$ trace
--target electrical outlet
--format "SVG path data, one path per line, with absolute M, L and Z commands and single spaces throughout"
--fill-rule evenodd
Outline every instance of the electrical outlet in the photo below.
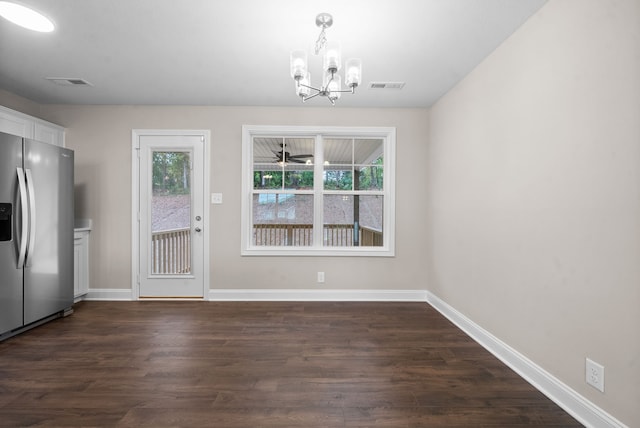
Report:
M 586 357 L 586 382 L 590 385 L 602 392 L 604 392 L 604 366 L 601 365 L 593 361 Z
M 324 283 L 325 281 L 325 273 L 323 272 L 317 272 L 317 282 L 320 283 Z

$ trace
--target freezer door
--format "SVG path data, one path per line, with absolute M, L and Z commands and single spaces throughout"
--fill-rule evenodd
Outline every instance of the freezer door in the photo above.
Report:
M 0 202 L 5 208 L 5 213 L 2 217 L 7 216 L 6 207 L 10 207 L 11 212 L 8 219 L 0 220 L 1 226 L 4 229 L 0 241 L 0 335 L 23 325 L 23 270 L 17 267 L 18 251 L 21 223 L 20 219 L 21 213 L 20 199 L 18 193 L 17 169 L 22 166 L 22 138 L 0 133 Z
M 73 166 L 74 162 L 73 151 L 48 144 L 25 139 L 24 165 L 29 193 L 30 228 L 26 262 L 24 270 L 24 319 L 25 325 L 69 308 L 73 303 L 74 208 L 73 187 L 74 183 Z

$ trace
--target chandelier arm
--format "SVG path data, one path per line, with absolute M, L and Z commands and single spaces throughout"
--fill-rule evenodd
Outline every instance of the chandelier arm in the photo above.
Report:
M 320 92 L 321 90 L 321 89 L 311 86 L 300 83 L 298 83 L 298 86 L 300 86 Z
M 303 103 L 304 102 L 310 99 L 317 97 L 317 96 L 321 94 L 320 93 L 319 91 L 314 94 L 303 98 L 302 99 Z
M 352 89 L 348 90 L 331 90 L 330 92 L 350 93 L 355 94 L 355 89 L 353 86 Z

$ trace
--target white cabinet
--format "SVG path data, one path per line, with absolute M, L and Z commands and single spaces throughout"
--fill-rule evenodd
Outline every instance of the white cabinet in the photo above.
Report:
M 4 108 L 0 106 L 0 131 L 9 134 L 28 138 L 32 138 L 32 133 L 33 123 L 29 121 L 28 117 L 24 117 L 27 115 L 16 115 L 14 111 Z
M 2 106 L 0 106 L 0 132 L 2 132 L 59 146 L 64 148 L 64 128 L 49 122 L 22 113 Z
M 34 122 L 34 132 L 33 139 L 39 141 L 63 147 L 64 145 L 64 130 L 58 126 L 46 123 L 41 121 Z
M 88 293 L 89 287 L 89 242 L 90 230 L 76 230 L 74 233 L 74 295 L 75 301 L 79 301 Z

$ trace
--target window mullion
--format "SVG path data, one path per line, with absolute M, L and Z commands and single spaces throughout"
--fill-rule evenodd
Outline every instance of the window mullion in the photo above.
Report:
M 322 136 L 318 134 L 316 136 L 314 148 L 314 208 L 313 247 L 323 247 L 323 235 L 324 231 L 323 220 L 323 190 L 324 185 L 323 174 L 324 157 L 323 140 Z

